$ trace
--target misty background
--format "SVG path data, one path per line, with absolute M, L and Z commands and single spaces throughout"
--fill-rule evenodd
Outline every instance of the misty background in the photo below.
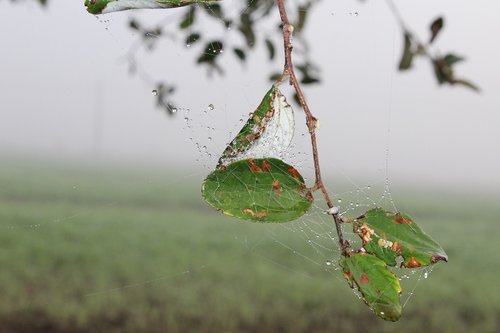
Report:
M 1 53 L 0 58 L 0 159 L 14 156 L 128 164 L 144 164 L 176 169 L 186 168 L 200 172 L 201 177 L 210 170 L 195 160 L 200 158 L 194 144 L 206 145 L 212 154 L 217 155 L 223 150 L 229 131 L 237 131 L 241 125 L 237 120 L 255 109 L 270 85 L 269 73 L 282 70 L 281 49 L 277 50 L 278 60 L 270 64 L 263 48 L 249 55 L 249 61 L 242 66 L 231 54 L 220 59 L 226 75 L 208 78 L 205 69 L 195 65 L 197 51 L 163 39 L 154 53 L 142 51 L 137 58 L 154 79 L 149 81 L 128 74 L 127 52 L 137 35 L 127 27 L 129 17 L 133 16 L 153 23 L 170 16 L 176 23 L 183 10 L 124 12 L 95 17 L 86 12 L 82 1 L 51 0 L 47 8 L 28 2 L 15 5 L 5 1 L 0 2 Z M 305 32 L 312 58 L 320 67 L 322 84 L 306 86 L 305 93 L 313 113 L 321 120 L 318 138 L 322 168 L 326 176 L 376 181 L 385 179 L 387 166 L 392 184 L 492 192 L 498 192 L 500 163 L 500 98 L 498 94 L 500 48 L 495 34 L 500 30 L 500 3 L 493 1 L 406 1 L 396 3 L 408 25 L 425 41 L 429 35 L 428 28 L 431 21 L 441 14 L 445 17 L 445 27 L 435 44 L 442 53 L 452 52 L 466 57 L 466 62 L 456 66 L 456 76 L 469 79 L 481 87 L 480 95 L 463 87 L 438 86 L 428 60 L 417 59 L 411 71 L 402 74 L 396 70 L 402 50 L 402 33 L 384 1 L 338 1 L 323 1 L 313 7 Z M 178 88 L 174 98 L 180 108 L 176 117 L 170 117 L 156 107 L 152 90 L 160 80 L 174 82 Z M 205 133 L 196 133 L 195 143 L 187 139 L 193 134 L 186 131 L 183 110 L 189 109 L 192 122 L 204 125 L 203 113 L 211 103 L 214 107 L 208 118 L 215 128 L 214 140 L 210 143 Z M 303 123 L 302 112 L 296 107 L 296 123 Z M 269 31 L 273 30 L 279 18 L 276 10 Z M 237 1 L 226 0 L 222 6 L 236 7 Z M 214 24 L 208 22 L 206 34 Z

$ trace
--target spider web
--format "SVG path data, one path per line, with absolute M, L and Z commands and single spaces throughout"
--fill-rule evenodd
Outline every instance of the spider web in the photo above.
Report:
M 331 215 L 326 213 L 327 205 L 319 190 L 314 196 L 315 200 L 311 209 L 303 216 L 293 222 L 266 225 L 267 235 L 265 240 L 244 240 L 244 245 L 249 251 L 276 266 L 296 274 L 312 278 L 317 274 L 327 274 L 338 281 L 345 282 L 339 262 L 340 252 L 335 226 Z M 185 124 L 183 128 L 198 154 L 197 162 L 201 164 L 208 174 L 213 170 L 221 153 L 239 131 L 250 114 L 240 113 L 239 119 L 230 131 L 217 129 L 221 113 L 226 117 L 230 117 L 231 110 L 217 108 L 211 104 L 197 113 L 187 109 L 183 110 Z M 327 187 L 329 193 L 335 205 L 339 207 L 339 216 L 352 218 L 362 214 L 371 208 L 382 207 L 398 212 L 399 210 L 392 196 L 389 172 L 390 156 L 390 123 L 391 111 L 389 106 L 387 114 L 387 148 L 381 153 L 385 155 L 385 177 L 367 184 L 358 184 L 347 175 L 343 174 L 345 190 L 337 191 Z M 310 139 L 303 114 L 295 110 L 295 135 L 291 145 L 280 153 L 271 148 L 266 150 L 266 144 L 256 150 L 257 156 L 243 154 L 245 158 L 256 157 L 272 157 L 279 158 L 298 169 L 310 185 L 314 178 L 314 169 L 311 164 Z M 403 308 L 407 305 L 422 280 L 429 278 L 433 267 L 413 268 L 397 268 L 402 261 L 398 261 L 398 266 L 389 269 L 398 277 L 403 287 L 402 302 Z M 270 255 L 266 250 L 268 243 L 284 249 L 292 255 L 294 262 L 287 264 L 291 259 L 285 260 L 281 257 Z M 352 228 L 349 224 L 343 226 L 344 236 L 355 248 L 361 248 L 361 242 L 358 235 L 353 232 Z M 360 298 L 362 297 L 357 290 L 352 291 Z M 223 135 L 218 139 L 214 139 L 216 134 Z M 274 197 L 271 188 L 269 196 Z
M 246 239 L 242 240 L 242 246 L 248 248 L 250 252 L 275 265 L 294 273 L 312 277 L 318 272 L 329 274 L 335 279 L 344 281 L 338 265 L 339 252 L 338 241 L 331 216 L 325 214 L 326 204 L 320 196 L 316 195 L 312 209 L 298 220 L 285 224 L 267 225 L 267 239 L 257 241 Z M 176 108 L 176 112 L 182 116 L 183 125 L 188 141 L 192 143 L 197 156 L 196 161 L 202 168 L 205 174 L 212 171 L 224 149 L 239 131 L 253 109 L 236 110 L 232 107 L 214 105 L 208 102 L 203 109 L 193 109 L 181 107 Z M 385 152 L 387 165 L 386 177 L 369 184 L 358 185 L 346 175 L 344 176 L 349 184 L 350 189 L 339 192 L 335 189 L 329 189 L 332 198 L 340 208 L 342 216 L 355 216 L 363 211 L 378 206 L 388 206 L 397 211 L 396 205 L 391 196 L 389 170 L 390 151 L 387 147 Z M 294 141 L 286 150 L 278 152 L 273 151 L 269 153 L 297 167 L 309 183 L 313 180 L 314 172 L 311 160 L 309 137 L 301 113 L 297 112 L 295 121 L 297 125 Z M 154 276 L 149 279 L 119 286 L 107 290 L 91 291 L 85 295 L 91 297 L 138 287 L 191 274 L 191 268 L 176 274 Z M 410 282 L 408 287 L 404 287 L 403 304 L 407 304 L 421 280 L 430 274 L 431 268 L 407 270 L 399 277 L 402 282 Z M 292 258 L 297 260 L 302 267 L 299 271 L 281 257 L 272 256 L 262 251 L 264 242 L 271 242 L 274 246 L 284 249 Z M 92 211 L 85 210 L 53 220 L 52 224 L 69 222 L 75 217 L 87 214 L 92 215 Z M 345 235 L 354 243 L 359 239 L 349 228 L 344 228 Z M 227 127 L 221 126 L 220 113 L 229 120 L 236 117 L 236 121 L 227 121 Z M 390 111 L 388 117 L 388 147 L 390 138 Z M 149 83 L 154 83 L 156 79 L 143 74 Z M 37 229 L 43 225 L 38 224 L 29 227 Z M 416 281 L 410 277 L 417 277 Z

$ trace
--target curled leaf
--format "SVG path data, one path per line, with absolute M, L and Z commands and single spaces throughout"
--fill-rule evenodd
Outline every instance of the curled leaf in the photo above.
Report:
M 388 270 L 384 261 L 370 254 L 357 253 L 341 259 L 340 265 L 343 269 L 344 276 L 348 281 L 351 287 L 358 289 L 367 305 L 374 311 L 376 315 L 385 320 L 392 321 L 397 321 L 401 318 L 402 309 L 400 301 L 400 295 L 402 290 L 398 279 L 392 272 Z
M 219 167 L 237 159 L 247 158 L 275 156 L 280 156 L 290 144 L 293 137 L 295 123 L 292 109 L 279 89 L 274 84 L 266 94 L 258 107 L 249 117 L 246 123 L 237 135 L 226 148 L 219 160 L 218 165 Z
M 298 218 L 310 209 L 313 199 L 310 190 L 306 188 L 303 178 L 295 168 L 278 159 L 271 158 L 238 160 L 224 167 L 217 169 L 209 175 L 203 183 L 202 192 L 203 197 L 211 206 L 227 215 L 248 220 L 262 222 L 287 222 Z

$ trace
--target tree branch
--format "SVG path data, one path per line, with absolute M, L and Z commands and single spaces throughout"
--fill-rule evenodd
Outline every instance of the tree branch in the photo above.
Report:
M 283 28 L 284 55 L 285 61 L 282 77 L 289 77 L 289 82 L 293 87 L 298 97 L 301 106 L 306 116 L 306 122 L 311 140 L 315 174 L 315 184 L 313 185 L 313 189 L 320 189 L 329 208 L 335 207 L 334 206 L 324 185 L 322 180 L 318 154 L 316 135 L 315 131 L 317 123 L 317 119 L 312 114 L 307 103 L 295 74 L 292 58 L 292 51 L 293 47 L 292 42 L 293 25 L 290 24 L 284 3 L 284 0 L 277 0 L 277 3 Z M 343 255 L 350 244 L 344 239 L 341 227 L 342 220 L 339 215 L 337 213 L 332 214 L 335 224 L 337 233 L 339 238 L 339 242 Z

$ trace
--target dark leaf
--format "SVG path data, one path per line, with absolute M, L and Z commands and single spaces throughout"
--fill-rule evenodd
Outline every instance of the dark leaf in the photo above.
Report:
M 274 59 L 275 55 L 275 50 L 274 45 L 271 40 L 267 38 L 265 41 L 268 52 L 268 55 L 270 60 Z
M 399 70 L 403 71 L 408 69 L 411 67 L 414 54 L 412 50 L 412 37 L 410 33 L 409 32 L 405 32 L 404 37 L 404 48 L 402 57 L 399 64 Z
M 297 105 L 301 105 L 300 99 L 297 93 L 296 92 L 293 96 L 293 98 Z
M 431 37 L 429 43 L 432 43 L 435 39 L 443 27 L 444 23 L 444 21 L 442 17 L 440 17 L 435 20 L 435 22 L 434 20 L 430 27 L 431 33 Z
M 130 19 L 129 23 L 129 27 L 134 30 L 140 30 L 140 26 L 138 22 L 134 19 Z
M 189 27 L 194 23 L 196 16 L 196 8 L 195 6 L 191 6 L 187 11 L 179 25 L 180 29 L 185 29 Z
M 199 33 L 192 33 L 187 36 L 185 41 L 186 45 L 191 45 L 199 40 L 201 36 L 200 35 Z
M 221 50 L 223 50 L 223 43 L 220 41 L 212 41 L 208 43 L 207 43 L 203 52 L 199 57 L 197 61 L 199 63 L 214 63 L 216 57 L 220 55 L 221 54 Z
M 310 84 L 319 83 L 320 81 L 319 79 L 311 76 L 305 76 L 301 79 L 301 83 L 304 84 Z
M 240 48 L 233 48 L 233 51 L 238 58 L 242 61 L 245 61 L 246 59 L 246 53 Z
M 239 30 L 242 34 L 246 41 L 247 46 L 251 48 L 255 45 L 255 34 L 253 28 L 254 21 L 251 18 L 250 13 L 246 12 L 243 12 L 240 16 L 240 24 L 238 28 Z
M 222 9 L 220 5 L 216 3 L 212 3 L 214 4 L 206 4 L 202 6 L 209 15 L 215 18 L 224 20 L 224 15 Z
M 432 60 L 433 65 L 436 78 L 437 79 L 439 84 L 443 84 L 444 83 L 453 81 L 453 72 L 452 67 L 445 62 L 443 58 L 437 58 Z

